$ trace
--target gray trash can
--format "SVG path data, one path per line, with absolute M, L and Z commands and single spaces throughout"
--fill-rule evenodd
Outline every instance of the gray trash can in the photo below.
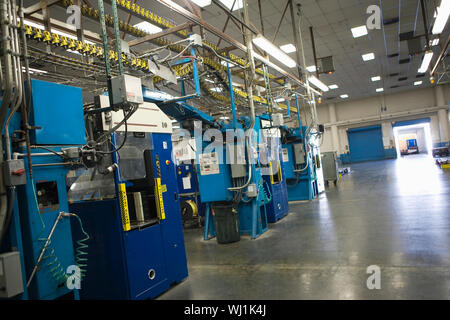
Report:
M 219 244 L 223 244 L 236 242 L 240 240 L 239 216 L 237 210 L 233 210 L 233 206 L 231 202 L 220 202 L 212 205 L 214 213 L 214 217 L 216 234 L 216 239 Z

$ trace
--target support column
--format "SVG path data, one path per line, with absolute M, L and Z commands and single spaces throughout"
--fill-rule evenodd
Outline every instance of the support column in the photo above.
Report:
M 439 132 L 440 131 L 441 142 L 449 142 L 450 140 L 449 130 L 449 126 L 448 111 L 445 109 L 439 109 L 438 112 Z
M 335 124 L 337 121 L 336 112 L 334 103 L 328 104 L 329 108 L 329 113 L 331 126 L 332 144 L 334 151 L 335 151 L 339 154 L 341 153 L 339 140 L 338 129 L 336 125 Z
M 434 91 L 435 97 L 436 106 L 442 106 L 446 105 L 445 100 L 445 98 L 443 89 L 443 85 L 438 85 L 434 87 Z

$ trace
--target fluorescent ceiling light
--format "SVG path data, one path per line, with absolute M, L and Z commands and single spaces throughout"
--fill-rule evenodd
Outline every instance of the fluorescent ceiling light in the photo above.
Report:
M 222 92 L 223 90 L 223 89 L 219 87 L 218 87 L 211 88 L 211 91 L 216 92 Z
M 368 33 L 367 29 L 365 25 L 357 27 L 351 29 L 351 31 L 353 35 L 354 38 L 357 38 L 368 34 Z
M 30 68 L 29 69 L 29 70 L 31 74 L 34 73 L 42 73 L 44 74 L 49 73 L 47 71 L 38 69 Z M 24 71 L 27 69 L 24 67 L 22 67 L 22 71 Z
M 210 83 L 215 83 L 213 80 L 206 78 L 203 80 Z
M 314 65 L 306 67 L 307 71 L 311 72 L 315 72 L 316 71 L 316 67 L 317 66 Z
M 224 116 L 223 116 L 218 119 L 222 120 L 228 120 L 231 118 Z
M 150 23 L 146 21 L 143 21 L 133 26 L 141 30 L 150 34 L 154 34 L 162 31 L 162 28 L 161 28 Z
M 380 76 L 376 76 L 371 78 L 372 82 L 380 81 L 381 79 L 381 77 Z
M 230 11 L 233 5 L 234 1 L 234 0 L 218 0 L 223 4 L 224 4 Z M 236 3 L 235 3 L 232 11 L 238 10 L 242 8 L 243 8 L 243 0 L 236 0 Z
M 435 38 L 437 39 L 430 40 L 430 46 L 437 46 L 439 43 L 440 39 L 439 38 Z
M 284 51 L 286 53 L 291 53 L 296 51 L 296 49 L 294 45 L 290 43 L 285 45 L 280 46 L 280 49 Z
M 422 62 L 421 66 L 418 71 L 420 73 L 425 73 L 428 69 L 431 62 L 431 60 L 433 56 L 433 52 L 431 51 L 426 51 Z
M 417 81 L 413 83 L 415 84 L 413 85 L 417 86 L 422 84 L 424 82 L 420 81 Z
M 259 47 L 264 51 L 266 52 L 274 58 L 285 65 L 290 68 L 294 68 L 296 66 L 296 62 L 280 49 L 264 37 L 260 35 L 253 39 L 253 43 Z
M 378 88 L 377 87 L 376 92 L 382 92 L 385 90 L 382 88 Z
M 340 88 L 335 84 L 331 85 L 328 87 L 333 90 L 336 89 Z
M 349 97 L 348 94 L 344 94 L 340 96 L 342 99 L 345 99 Z
M 367 61 L 375 59 L 374 53 L 370 53 L 362 55 L 362 59 L 365 61 Z
M 283 102 L 286 100 L 283 98 L 278 98 L 274 100 L 275 102 L 280 103 L 278 102 Z
M 310 83 L 314 85 L 320 89 L 325 92 L 329 91 L 329 88 L 324 83 L 314 76 L 310 76 L 308 80 Z
M 209 5 L 211 4 L 211 0 L 190 0 L 194 3 L 200 7 L 204 7 Z
M 441 0 L 441 4 L 440 5 L 437 9 L 437 15 L 432 31 L 433 34 L 441 34 L 444 29 L 447 23 L 448 19 L 450 15 L 450 0 Z

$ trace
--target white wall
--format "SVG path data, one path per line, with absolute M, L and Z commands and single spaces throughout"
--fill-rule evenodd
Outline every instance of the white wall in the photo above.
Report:
M 438 115 L 438 109 L 444 109 L 448 110 L 448 102 L 450 102 L 450 84 L 442 85 L 443 97 L 439 95 L 434 87 L 412 90 L 389 95 L 383 95 L 362 99 L 346 101 L 335 103 L 336 117 L 336 122 L 330 123 L 329 106 L 325 104 L 318 105 L 317 111 L 319 123 L 324 123 L 326 129 L 321 148 L 321 151 L 337 151 L 339 154 L 348 152 L 348 146 L 347 129 L 351 128 L 382 124 L 383 140 L 384 148 L 390 148 L 395 146 L 395 140 L 393 135 L 392 124 L 398 121 L 426 118 L 430 118 L 431 135 L 433 143 L 441 142 L 441 131 Z M 337 125 L 340 146 L 338 151 L 333 145 L 331 134 L 331 125 Z M 303 113 L 305 116 L 309 114 L 305 109 Z M 450 128 L 448 121 L 446 125 Z M 437 103 L 439 98 L 439 106 Z M 442 100 L 445 100 L 443 105 Z

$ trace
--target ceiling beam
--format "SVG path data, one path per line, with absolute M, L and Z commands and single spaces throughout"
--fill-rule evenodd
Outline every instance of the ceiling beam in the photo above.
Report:
M 61 1 L 62 0 L 42 0 L 37 3 L 26 8 L 24 8 L 24 12 L 25 16 L 27 16 L 37 12 L 41 10 L 46 7 L 49 7 Z

